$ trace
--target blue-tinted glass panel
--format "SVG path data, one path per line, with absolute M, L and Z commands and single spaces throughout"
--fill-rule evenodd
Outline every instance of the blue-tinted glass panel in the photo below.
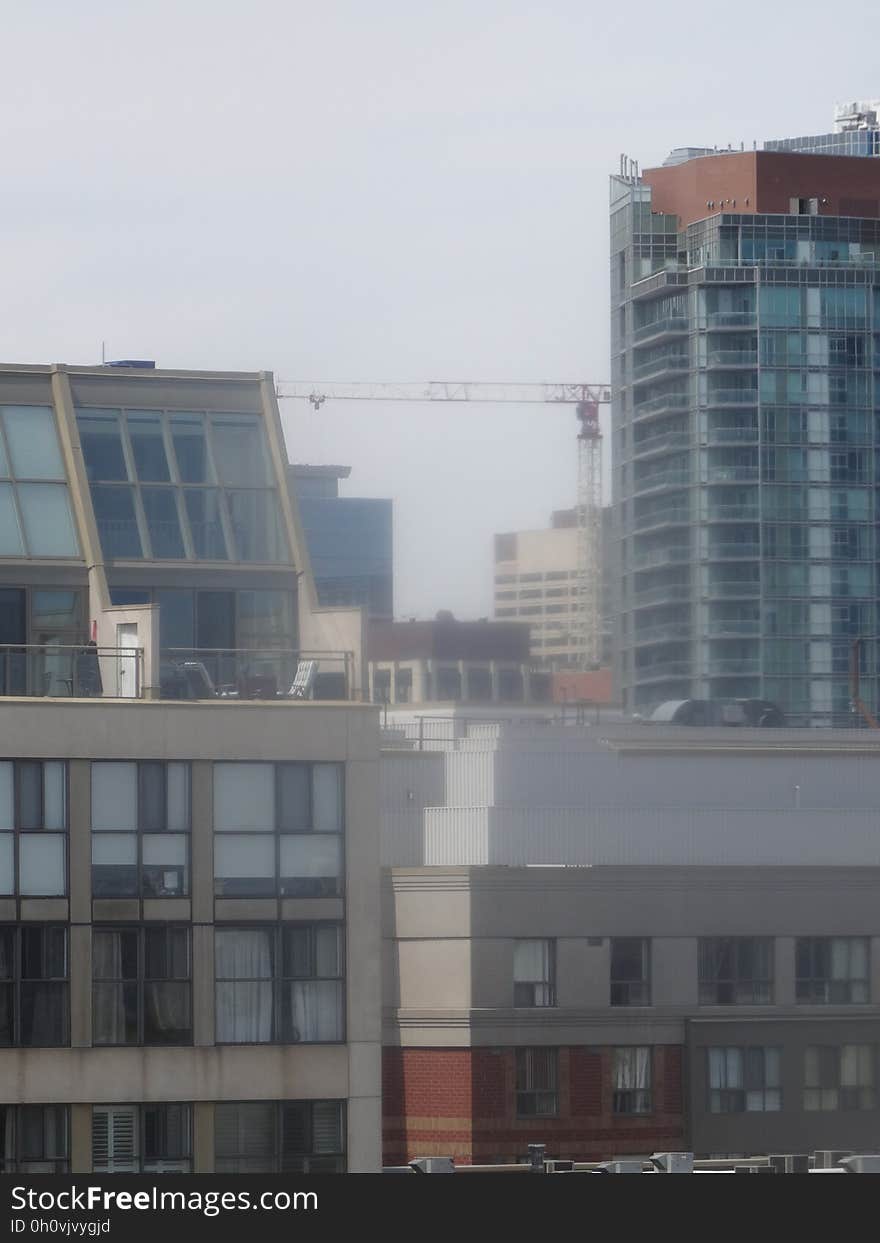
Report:
M 203 419 L 197 415 L 172 415 L 169 420 L 180 480 L 184 483 L 208 483 L 213 482 L 207 451 Z
M 90 481 L 124 481 L 129 478 L 123 450 L 118 411 L 99 414 L 78 413 L 77 421 L 87 476 Z
M 13 495 L 13 486 L 8 483 L 0 484 L 0 555 L 7 556 L 24 556 L 24 549 L 22 535 L 15 507 Z
M 158 488 L 142 487 L 141 493 L 154 559 L 181 559 L 186 555 L 181 534 L 176 501 L 176 490 L 169 488 Z
M 79 551 L 66 485 L 35 483 L 19 483 L 17 489 L 29 555 L 41 557 L 76 557 Z
M 237 487 L 259 487 L 269 485 L 270 479 L 262 427 L 259 418 L 251 416 L 216 417 L 212 418 L 212 435 L 215 460 L 221 483 Z
M 53 414 L 50 408 L 37 406 L 4 406 L 3 417 L 13 474 L 20 479 L 33 479 L 64 480 L 65 476 Z
M 5 449 L 2 440 L 0 440 L 0 477 L 5 478 L 9 477 L 10 473 Z
M 34 631 L 55 631 L 75 628 L 79 625 L 80 615 L 80 593 L 75 590 L 34 590 L 31 596 L 31 624 Z
M 195 556 L 199 559 L 229 559 L 220 516 L 219 490 L 211 488 L 204 489 L 184 489 L 184 496 Z
M 93 484 L 91 490 L 93 505 L 103 551 L 106 557 L 140 559 L 143 554 L 138 526 L 136 522 L 132 487 L 110 486 Z
M 141 482 L 169 482 L 170 475 L 163 437 L 160 415 L 156 414 L 136 414 L 128 413 L 127 418 L 128 429 L 137 476 Z
M 193 592 L 184 590 L 164 589 L 155 591 L 155 600 L 160 608 L 160 645 L 161 649 L 178 648 L 190 651 L 194 646 L 194 601 Z
M 238 592 L 238 647 L 245 649 L 276 648 L 289 648 L 294 647 L 293 598 L 291 593 L 277 590 L 248 590 Z
M 280 516 L 275 490 L 254 490 L 250 491 L 228 491 L 227 495 L 237 559 L 241 561 L 274 562 L 285 560 L 286 554 L 281 529 Z

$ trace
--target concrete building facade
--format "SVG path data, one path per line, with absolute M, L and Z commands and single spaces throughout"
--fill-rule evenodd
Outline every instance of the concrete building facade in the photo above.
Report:
M 876 1143 L 880 1033 L 880 868 L 550 867 L 391 869 L 385 891 L 385 1162 L 442 1154 L 473 1163 L 523 1159 L 531 1142 L 546 1142 L 548 1156 L 585 1160 L 684 1148 L 703 1156 L 825 1149 L 870 1150 Z
M 287 491 L 286 458 L 271 375 L 166 371 L 129 364 L 104 368 L 0 367 L 0 735 L 0 1145 L 2 1172 L 249 1172 L 374 1170 L 380 1161 L 378 715 L 362 700 L 365 669 L 360 611 L 319 609 L 294 497 Z

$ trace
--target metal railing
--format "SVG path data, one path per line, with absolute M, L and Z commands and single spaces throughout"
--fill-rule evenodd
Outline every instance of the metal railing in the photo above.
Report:
M 139 647 L 114 647 L 91 644 L 50 644 L 33 645 L 0 645 L 0 696 L 83 698 L 108 697 L 139 698 L 143 695 L 143 649 Z
M 688 318 L 684 316 L 673 316 L 655 320 L 637 327 L 633 330 L 633 338 L 635 342 L 642 341 L 651 337 L 670 333 L 685 332 L 688 328 Z
M 311 698 L 329 700 L 357 700 L 360 690 L 355 686 L 353 653 L 345 651 L 322 651 L 282 648 L 196 648 L 164 648 L 160 654 L 159 686 L 161 698 L 172 700 L 203 699 L 262 699 Z M 307 664 L 308 684 L 301 687 L 301 695 L 294 686 L 297 675 Z
M 691 441 L 690 433 L 684 431 L 675 431 L 649 437 L 633 442 L 632 458 L 638 458 L 648 454 L 687 448 Z

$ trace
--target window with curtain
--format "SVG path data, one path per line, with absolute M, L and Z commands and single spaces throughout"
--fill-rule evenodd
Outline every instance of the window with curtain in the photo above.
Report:
M 192 1169 L 192 1111 L 189 1103 L 95 1106 L 92 1110 L 92 1165 L 94 1173 L 190 1173 Z
M 287 924 L 245 928 L 216 927 L 215 932 L 215 1019 L 217 1043 L 301 1043 L 334 1042 L 344 1040 L 344 1000 L 343 925 L 335 924 Z
M 342 891 L 343 782 L 345 769 L 342 764 L 264 763 L 218 763 L 214 765 L 214 827 L 215 893 L 219 896 L 334 896 Z
M 551 939 L 515 940 L 514 945 L 514 1007 L 550 1007 L 556 1005 L 555 990 L 555 941 Z
M 189 872 L 191 803 L 189 763 L 148 761 L 98 761 L 91 764 L 92 848 L 92 891 L 94 897 L 175 897 L 189 894 Z
M 79 558 L 80 552 L 53 412 L 49 406 L 22 406 L 0 405 L 0 554 L 15 557 Z
M 67 827 L 67 773 L 64 761 L 0 761 L 0 896 L 20 895 L 29 897 L 62 896 L 67 893 L 66 833 Z
M 805 1050 L 803 1108 L 808 1111 L 833 1112 L 841 1110 L 872 1110 L 876 1108 L 877 1047 L 869 1044 L 848 1044 L 840 1046 L 810 1046 Z
M 773 967 L 773 939 L 748 937 L 714 937 L 698 939 L 699 1001 L 701 1005 L 735 1005 L 768 1004 L 772 1001 Z
M 558 1048 L 521 1048 L 516 1050 L 516 1111 L 518 1117 L 553 1117 L 559 1114 L 558 1081 Z
M 650 953 L 651 943 L 648 938 L 611 938 L 610 991 L 611 1006 L 642 1006 L 651 1004 L 650 985 Z
M 0 1045 L 28 1047 L 55 1047 L 69 1044 L 69 973 L 67 928 L 63 925 L 37 925 L 0 926 Z
M 796 1000 L 801 1003 L 826 1004 L 865 1004 L 870 1001 L 869 942 L 867 937 L 813 938 L 798 938 L 796 942 Z
M 615 1048 L 613 1052 L 613 1114 L 647 1114 L 652 1112 L 652 1056 L 653 1050 L 649 1047 L 626 1046 Z
M 345 1102 L 340 1100 L 316 1100 L 312 1101 L 252 1102 L 216 1103 L 214 1111 L 215 1171 L 219 1174 L 297 1173 L 301 1174 L 344 1173 L 346 1167 Z
M 709 1113 L 772 1112 L 781 1110 L 781 1050 L 776 1047 L 712 1047 L 707 1050 Z
M 57 1105 L 0 1105 L 0 1174 L 22 1173 L 37 1174 L 63 1174 L 69 1172 L 69 1107 Z
M 186 1045 L 192 1043 L 190 929 L 185 927 L 163 924 L 143 927 L 112 927 L 94 926 L 92 940 L 93 998 L 93 1045 Z

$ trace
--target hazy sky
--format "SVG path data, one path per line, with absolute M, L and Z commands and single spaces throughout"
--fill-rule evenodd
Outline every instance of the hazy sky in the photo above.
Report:
M 140 0 L 43 0 L 39 5 L 4 4 L 0 120 L 3 171 L 0 207 L 4 244 L 2 358 L 11 362 L 97 362 L 105 339 L 109 357 L 149 357 L 168 367 L 273 370 L 278 378 L 356 380 L 607 380 L 607 178 L 625 151 L 647 168 L 678 145 L 721 145 L 829 130 L 834 101 L 880 95 L 880 4 L 851 0 L 840 23 L 829 23 L 827 4 L 742 0 L 736 5 L 630 3 L 373 0 Z M 550 510 L 573 504 L 575 487 L 574 416 L 564 409 L 360 403 L 324 407 L 319 415 L 299 403 L 285 407 L 285 426 L 292 460 L 352 464 L 347 493 L 395 498 L 396 612 L 426 616 L 445 606 L 464 616 L 491 612 L 492 532 L 546 524 Z

